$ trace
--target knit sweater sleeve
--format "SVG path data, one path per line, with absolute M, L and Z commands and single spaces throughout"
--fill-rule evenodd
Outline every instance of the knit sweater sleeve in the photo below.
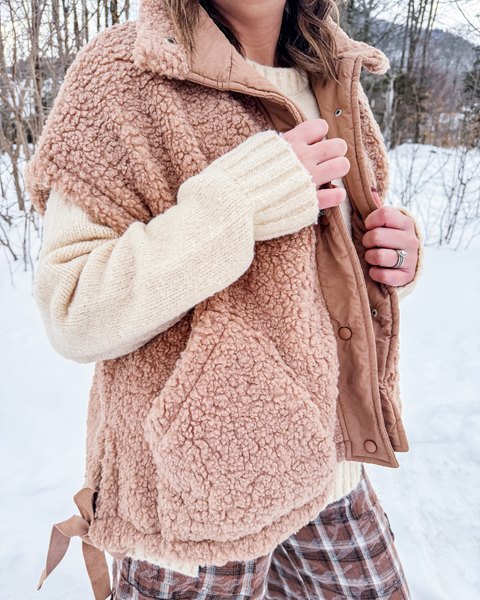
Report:
M 293 233 L 315 222 L 318 214 L 316 191 L 310 176 L 287 143 L 276 133 L 271 131 L 258 134 L 215 161 L 200 174 L 185 181 L 179 189 L 176 205 L 147 223 L 134 222 L 122 236 L 109 227 L 95 222 L 77 204 L 55 192 L 51 193 L 45 216 L 43 245 L 36 271 L 34 293 L 51 343 L 61 355 L 79 362 L 90 362 L 114 358 L 133 351 L 178 321 L 190 308 L 233 283 L 247 270 L 253 259 L 255 242 Z

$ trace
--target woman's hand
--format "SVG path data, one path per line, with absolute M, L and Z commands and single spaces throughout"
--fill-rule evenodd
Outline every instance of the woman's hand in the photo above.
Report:
M 394 207 L 388 206 L 383 206 L 370 214 L 365 221 L 365 225 L 369 231 L 363 237 L 363 245 L 367 250 L 365 256 L 366 261 L 373 266 L 369 271 L 370 277 L 377 282 L 392 286 L 403 286 L 414 280 L 418 258 L 419 241 L 416 235 L 413 220 Z M 407 252 L 403 265 L 396 269 L 391 269 L 398 262 L 398 254 L 394 250 L 403 250 Z M 374 198 L 379 206 L 381 206 L 377 192 L 373 191 Z
M 336 187 L 328 189 L 319 189 L 320 187 L 346 175 L 350 168 L 350 164 L 345 155 L 347 151 L 347 145 L 345 141 L 339 138 L 324 140 L 328 130 L 328 124 L 322 119 L 315 119 L 303 123 L 288 132 L 283 134 L 283 138 L 290 144 L 298 158 L 309 172 L 317 188 L 318 208 L 323 209 L 339 205 L 345 200 L 346 194 L 344 189 Z

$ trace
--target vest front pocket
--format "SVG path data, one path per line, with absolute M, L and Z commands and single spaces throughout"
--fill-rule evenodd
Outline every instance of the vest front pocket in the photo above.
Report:
M 207 311 L 197 326 L 177 368 L 153 406 L 147 421 L 147 437 L 154 455 L 159 483 L 158 510 L 163 536 L 168 540 L 197 541 L 206 540 L 231 541 L 260 531 L 294 509 L 302 506 L 323 492 L 334 463 L 334 441 L 326 436 L 318 408 L 306 390 L 296 383 L 294 373 L 283 361 L 273 343 L 238 317 Z

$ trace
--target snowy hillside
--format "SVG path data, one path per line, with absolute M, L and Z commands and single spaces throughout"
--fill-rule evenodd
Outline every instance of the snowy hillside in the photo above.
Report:
M 402 337 L 402 387 L 405 425 L 411 448 L 409 453 L 399 456 L 401 468 L 397 470 L 369 466 L 367 470 L 392 524 L 414 600 L 480 600 L 480 518 L 479 507 L 480 462 L 480 246 L 478 242 L 465 250 L 427 248 L 425 273 L 416 291 L 403 302 Z M 51 525 L 76 513 L 72 498 L 82 485 L 86 410 L 92 367 L 64 360 L 50 348 L 31 294 L 31 275 L 19 272 L 15 275 L 13 288 L 5 259 L 0 255 L 0 399 L 1 498 L 0 553 L 3 600 L 88 600 L 92 598 L 78 539 L 74 539 L 65 559 L 39 593 L 36 586 L 44 565 Z M 441 192 L 439 177 L 430 180 L 431 194 Z

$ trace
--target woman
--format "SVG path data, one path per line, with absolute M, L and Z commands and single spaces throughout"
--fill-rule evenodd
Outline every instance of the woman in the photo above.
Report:
M 97 362 L 89 406 L 86 482 L 76 501 L 82 515 L 55 527 L 43 580 L 65 554 L 67 537 L 82 535 L 86 560 L 97 600 L 110 594 L 103 549 L 115 556 L 114 598 L 281 598 L 406 598 L 410 597 L 385 518 L 360 464 L 364 461 L 396 467 L 395 452 L 409 449 L 401 423 L 398 387 L 398 298 L 394 286 L 408 292 L 418 270 L 418 239 L 412 219 L 394 208 L 380 207 L 388 185 L 387 159 L 381 137 L 358 81 L 362 65 L 379 74 L 389 65 L 381 52 L 348 39 L 330 20 L 333 1 L 237 0 L 142 0 L 139 22 L 116 26 L 99 35 L 78 56 L 68 74 L 26 177 L 36 210 L 45 215 L 44 243 L 36 275 L 35 295 L 53 346 L 66 357 L 82 362 Z

